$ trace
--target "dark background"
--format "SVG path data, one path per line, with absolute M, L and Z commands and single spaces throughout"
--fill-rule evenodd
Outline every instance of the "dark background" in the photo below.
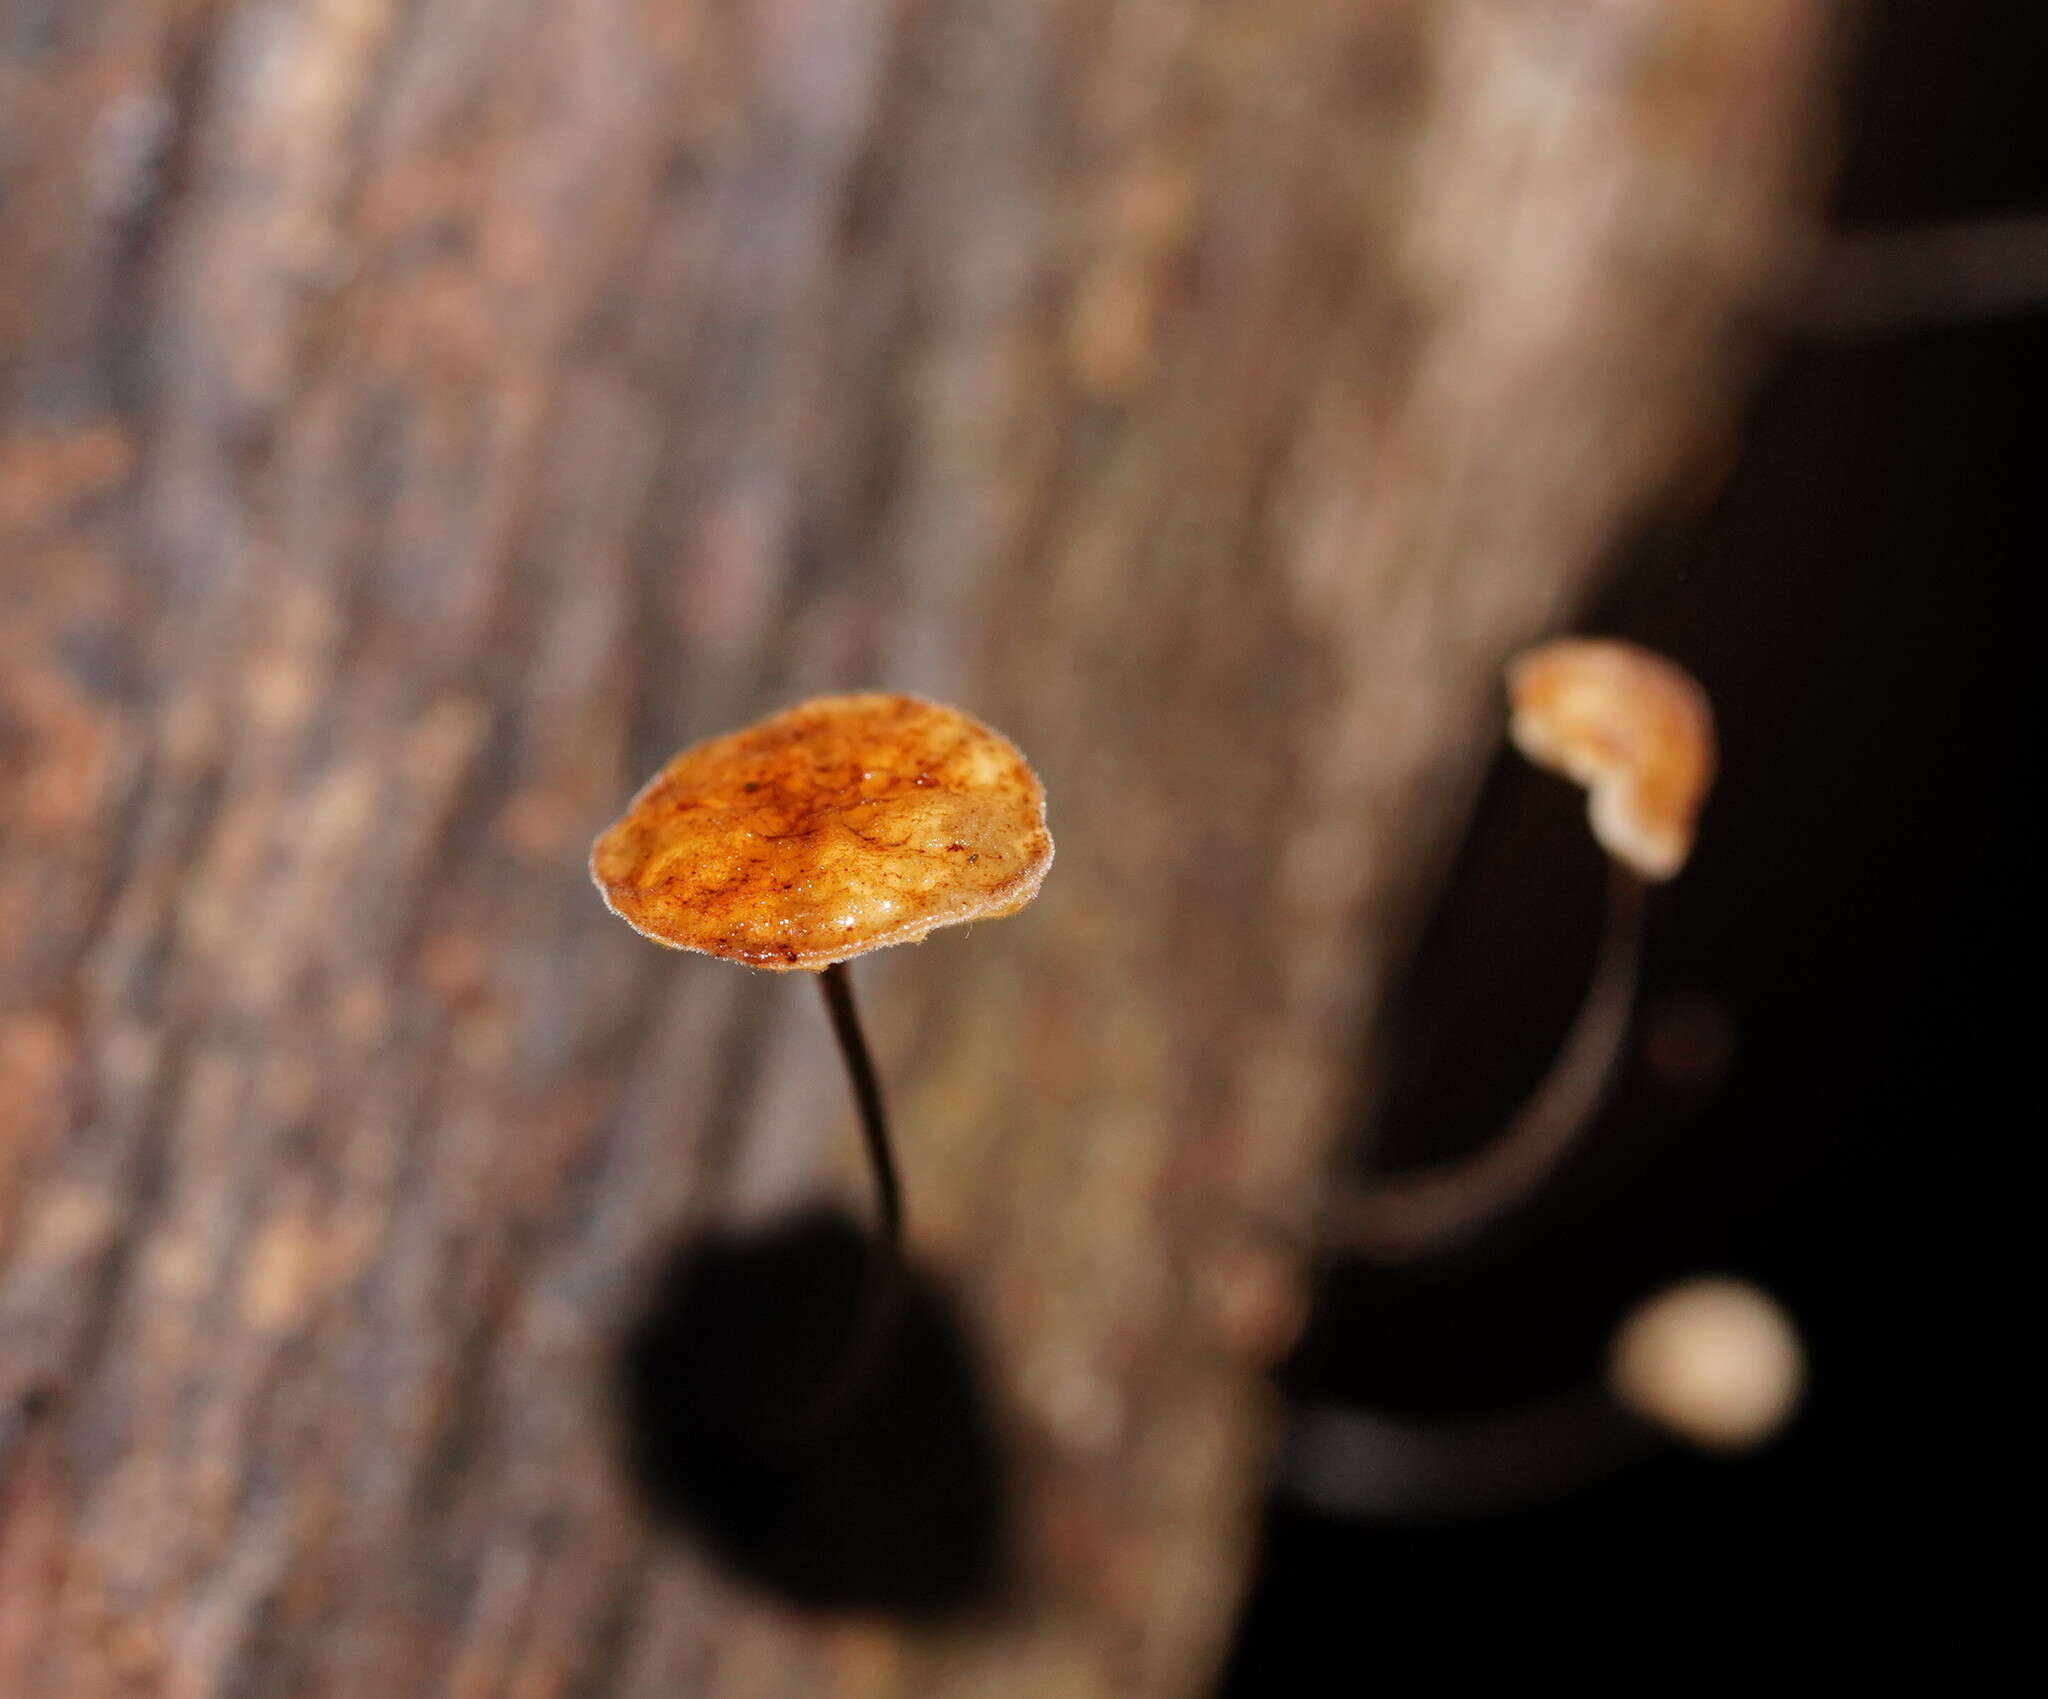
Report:
M 1706 1009 L 1733 1041 L 1724 1069 L 1661 1081 L 1638 1062 L 1589 1146 L 1538 1204 L 1472 1252 L 1405 1269 L 1335 1268 L 1281 1384 L 1293 1399 L 1446 1422 L 1535 1402 L 1596 1375 L 1606 1339 L 1626 1307 L 1666 1281 L 1709 1270 L 1741 1273 L 1780 1297 L 1808 1341 L 1811 1393 L 1791 1429 L 1759 1454 L 1729 1462 L 1670 1451 L 1559 1502 L 1480 1520 L 1385 1524 L 1321 1514 L 1281 1494 L 1267 1515 L 1265 1559 L 1224 1692 L 1263 1695 L 1286 1669 L 1353 1662 L 1360 1630 L 1442 1651 L 1446 1613 L 1481 1631 L 1510 1608 L 1559 1606 L 1598 1617 L 1606 1586 L 1627 1576 L 1713 1639 L 1744 1622 L 1718 1613 L 1728 1594 L 1774 1596 L 1800 1609 L 1895 1588 L 1925 1607 L 1931 1586 L 1979 1576 L 1987 1531 L 2031 1518 L 2022 1203 L 2043 1124 L 2036 1064 L 2044 737 L 2042 395 L 2048 392 L 2048 315 L 2037 309 L 1884 329 L 1805 326 L 1778 345 L 1713 499 L 1645 534 L 1587 625 L 1663 648 L 1696 671 L 1717 704 L 1725 765 L 1693 865 L 1655 907 L 1645 1009 Z M 1597 925 L 1600 874 L 1574 793 L 1503 757 L 1410 977 L 1388 1064 L 1379 1158 L 1392 1167 L 1477 1143 L 1540 1074 L 1582 987 Z M 2029 4 L 1897 4 L 1868 9 L 1832 207 L 1836 232 L 1870 232 L 2048 208 L 2048 157 L 2039 111 L 2040 21 Z

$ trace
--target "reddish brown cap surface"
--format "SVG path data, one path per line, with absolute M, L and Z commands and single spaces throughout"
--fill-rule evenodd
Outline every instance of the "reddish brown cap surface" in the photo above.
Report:
M 696 744 L 674 757 L 592 847 L 591 872 L 610 909 L 655 941 L 770 969 L 821 968 L 883 946 L 917 940 L 941 926 L 1010 914 L 1034 897 L 1052 860 L 1042 786 L 1021 753 L 1003 736 L 957 710 L 901 694 L 864 693 L 811 699 L 744 730 Z
M 1697 817 L 1715 773 L 1716 745 L 1711 710 L 1703 689 L 1681 667 L 1651 652 L 1618 640 L 1562 639 L 1525 651 L 1508 667 L 1512 739 L 1527 758 L 1588 788 L 1591 831 L 1609 854 L 1647 879 L 1668 880 L 1682 868 L 1692 847 Z

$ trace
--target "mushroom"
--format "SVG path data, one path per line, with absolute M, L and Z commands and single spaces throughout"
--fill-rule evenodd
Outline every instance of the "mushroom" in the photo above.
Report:
M 1509 735 L 1528 760 L 1582 784 L 1589 791 L 1589 818 L 1595 838 L 1617 862 L 1650 881 L 1668 881 L 1683 868 L 1693 844 L 1696 820 L 1715 773 L 1716 747 L 1711 709 L 1702 687 L 1677 664 L 1635 645 L 1612 639 L 1560 639 L 1523 652 L 1506 669 L 1512 708 Z
M 1609 1357 L 1608 1384 L 1617 1401 L 1642 1418 L 1696 1446 L 1715 1451 L 1746 1450 L 1763 1443 L 1782 1427 L 1797 1406 L 1805 1379 L 1804 1354 L 1797 1330 L 1780 1306 L 1758 1287 L 1730 1277 L 1702 1277 L 1668 1288 L 1636 1307 L 1617 1331 Z
M 1035 897 L 1053 857 L 1040 782 L 1019 750 L 1000 734 L 956 709 L 904 694 L 875 692 L 817 697 L 746 728 L 687 747 L 668 762 L 592 846 L 591 875 L 611 910 L 654 941 L 770 970 L 814 969 L 849 1075 L 876 1185 L 884 1235 L 893 1252 L 902 1237 L 900 1192 L 880 1089 L 858 1018 L 846 962 L 873 949 L 920 940 L 939 927 L 1011 914 Z
M 1647 882 L 1667 882 L 1684 867 L 1717 759 L 1712 714 L 1703 689 L 1675 662 L 1619 640 L 1573 638 L 1545 643 L 1514 658 L 1506 668 L 1511 739 L 1527 759 L 1587 786 L 1592 833 L 1610 858 L 1609 893 L 1603 936 L 1585 999 L 1549 1071 L 1504 1128 L 1467 1159 L 1409 1177 L 1380 1180 L 1336 1205 L 1334 1235 L 1345 1248 L 1383 1262 L 1449 1250 L 1521 1204 L 1550 1175 L 1604 1100 L 1620 1059 L 1636 996 Z
M 1717 1275 L 1684 1281 L 1644 1299 L 1625 1316 L 1610 1342 L 1604 1380 L 1578 1384 L 1508 1408 L 1463 1416 L 1417 1418 L 1313 1402 L 1296 1411 L 1281 1473 L 1289 1493 L 1327 1514 L 1434 1520 L 1517 1511 L 1559 1498 L 1617 1474 L 1675 1439 L 1707 1451 L 1729 1453 L 1752 1449 L 1779 1433 L 1798 1406 L 1806 1376 L 1803 1345 L 1791 1320 L 1768 1294 L 1740 1279 Z

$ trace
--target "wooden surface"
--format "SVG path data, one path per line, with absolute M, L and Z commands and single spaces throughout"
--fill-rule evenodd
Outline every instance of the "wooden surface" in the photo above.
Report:
M 1257 1373 L 1276 1269 L 1260 1224 L 1305 1220 L 1358 1090 L 1355 1057 L 1499 724 L 1499 659 L 1563 621 L 1629 523 L 1726 430 L 1746 317 L 1799 232 L 1825 112 L 1824 0 L 704 0 L 0 0 L 0 1691 L 12 1696 L 713 1695 L 1195 1695 L 1227 1638 L 1275 1422 Z M 754 1222 L 853 1175 L 851 1113 L 807 985 L 658 951 L 604 912 L 582 865 L 590 836 L 673 748 L 815 691 L 875 684 L 953 699 L 1015 737 L 1045 776 L 1060 859 L 1033 909 L 878 962 L 863 988 L 899 1118 L 915 1252 L 961 1294 L 1014 1474 L 1018 1579 L 990 1613 L 941 1629 L 811 1620 L 726 1580 L 686 1542 L 654 1533 L 616 1468 L 608 1363 L 656 1261 L 693 1225 Z

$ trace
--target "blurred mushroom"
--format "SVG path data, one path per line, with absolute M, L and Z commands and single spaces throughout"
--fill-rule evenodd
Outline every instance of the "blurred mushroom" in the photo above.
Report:
M 1752 1284 L 1728 1277 L 1702 1277 L 1670 1287 L 1640 1303 L 1625 1317 L 1610 1343 L 1605 1383 L 1579 1384 L 1503 1409 L 1433 1418 L 1390 1414 L 1313 1402 L 1295 1413 L 1281 1474 L 1290 1495 L 1327 1513 L 1389 1520 L 1450 1518 L 1503 1514 L 1562 1498 L 1632 1466 L 1674 1439 L 1708 1451 L 1732 1453 L 1757 1447 L 1780 1431 L 1797 1407 L 1805 1379 L 1804 1353 L 1797 1331 L 1780 1306 Z
M 1013 913 L 1034 897 L 1053 858 L 1041 784 L 1021 753 L 1004 737 L 960 711 L 902 693 L 859 693 L 813 698 L 743 730 L 695 744 L 673 757 L 592 846 L 591 874 L 610 909 L 656 942 L 772 970 L 815 969 L 850 1077 L 875 1178 L 886 1240 L 901 1241 L 901 1202 L 881 1094 L 855 1008 L 846 961 L 876 948 L 919 940 L 940 927 Z
M 1507 677 L 1512 706 L 1510 736 L 1528 760 L 1582 784 L 1589 791 L 1589 815 L 1594 836 L 1615 860 L 1650 881 L 1665 881 L 1679 873 L 1691 851 L 1697 817 L 1715 773 L 1716 746 L 1710 706 L 1703 690 L 1681 667 L 1649 651 L 1614 639 L 1560 639 L 1528 650 L 1510 662 Z
M 1763 1443 L 1782 1427 L 1797 1406 L 1805 1378 L 1804 1355 L 1798 1333 L 1784 1311 L 1765 1293 L 1744 1280 L 1707 1276 L 1671 1287 L 1636 1307 L 1617 1331 L 1609 1357 L 1608 1382 L 1616 1399 L 1635 1414 L 1696 1446 L 1717 1451 L 1745 1450 Z
M 1415 1175 L 1374 1181 L 1333 1208 L 1333 1236 L 1343 1248 L 1380 1261 L 1404 1260 L 1452 1249 L 1524 1202 L 1551 1173 L 1598 1109 L 1612 1083 L 1628 1031 L 1639 976 L 1645 881 L 1667 881 L 1683 868 L 1717 759 L 1711 714 L 1703 689 L 1675 662 L 1616 640 L 1561 639 L 1522 653 L 1507 667 L 1511 739 L 1528 758 L 1587 786 L 1593 835 L 1610 856 L 1609 895 L 1603 936 L 1586 996 L 1550 1070 L 1506 1126 L 1469 1158 Z

